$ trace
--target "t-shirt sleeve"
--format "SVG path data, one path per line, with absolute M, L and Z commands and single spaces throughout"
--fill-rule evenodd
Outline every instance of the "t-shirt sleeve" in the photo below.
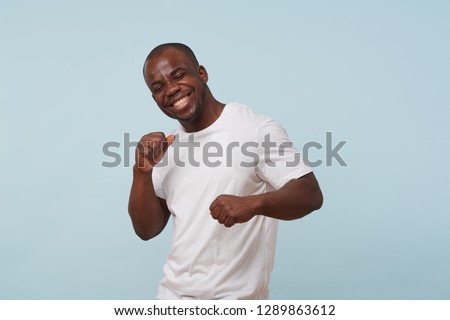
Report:
M 155 192 L 157 196 L 157 197 L 165 199 L 166 198 L 165 193 L 163 187 L 160 169 L 156 166 L 157 167 L 154 167 L 152 174 L 152 180 Z
M 305 164 L 299 151 L 295 148 L 286 131 L 280 124 L 272 120 L 268 120 L 258 128 L 257 133 L 259 160 L 256 170 L 256 174 L 263 180 L 269 183 L 275 190 L 279 189 L 292 179 L 296 179 L 308 173 L 312 172 L 312 169 Z

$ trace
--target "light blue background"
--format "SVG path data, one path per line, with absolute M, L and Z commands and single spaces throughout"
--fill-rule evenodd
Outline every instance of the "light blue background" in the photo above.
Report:
M 325 145 L 325 132 L 333 132 L 333 144 L 347 140 L 340 153 L 349 166 L 320 166 L 315 169 L 326 199 L 322 210 L 296 222 L 281 222 L 277 256 L 271 284 L 271 297 L 285 299 L 450 299 L 450 222 L 449 209 L 450 5 L 448 1 L 50 1 L 0 1 L 0 144 L 0 197 L 0 299 L 149 299 L 154 297 L 170 240 L 170 227 L 156 239 L 144 243 L 134 235 L 127 211 L 131 168 L 102 168 L 101 161 L 112 161 L 102 153 L 102 145 L 111 140 L 122 143 L 125 132 L 135 141 L 148 131 L 169 131 L 178 125 L 158 111 L 142 79 L 142 64 L 148 52 L 159 43 L 175 41 L 190 45 L 209 72 L 212 91 L 221 102 L 239 101 L 283 123 L 298 147 L 312 140 Z M 312 160 L 325 158 L 324 150 L 312 152 Z

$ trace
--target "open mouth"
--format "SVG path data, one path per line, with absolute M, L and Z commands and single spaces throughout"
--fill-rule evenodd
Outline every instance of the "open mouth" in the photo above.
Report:
M 176 110 L 180 110 L 187 106 L 188 102 L 189 104 L 190 95 L 192 94 L 189 94 L 185 96 L 173 103 L 173 104 L 170 106 Z

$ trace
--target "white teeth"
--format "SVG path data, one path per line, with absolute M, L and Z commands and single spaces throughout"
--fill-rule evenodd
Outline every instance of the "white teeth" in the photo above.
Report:
M 186 103 L 188 99 L 188 96 L 186 96 L 184 97 L 173 104 L 173 106 L 178 107 Z

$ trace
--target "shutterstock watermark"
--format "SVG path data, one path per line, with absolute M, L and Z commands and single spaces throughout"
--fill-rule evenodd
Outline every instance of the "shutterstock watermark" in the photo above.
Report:
M 249 141 L 244 142 L 233 141 L 224 145 L 218 142 L 210 141 L 203 144 L 195 140 L 195 134 L 189 135 L 187 141 L 179 141 L 179 136 L 172 144 L 169 152 L 173 152 L 173 161 L 176 166 L 184 167 L 188 164 L 193 167 L 207 166 L 212 168 L 224 165 L 230 167 L 236 165 L 235 159 L 240 160 L 238 164 L 243 167 L 255 167 L 263 160 L 265 165 L 271 167 L 280 166 L 293 167 L 297 166 L 302 162 L 311 167 L 317 167 L 323 165 L 329 166 L 338 165 L 344 167 L 348 166 L 344 159 L 339 153 L 348 141 L 342 140 L 333 145 L 333 132 L 326 132 L 324 144 L 317 141 L 311 141 L 304 144 L 301 149 L 301 153 L 294 149 L 292 142 L 286 142 L 278 143 L 272 140 L 270 133 L 264 136 L 263 142 Z M 109 158 L 101 163 L 102 167 L 112 168 L 120 166 L 127 167 L 134 165 L 134 156 L 138 141 L 130 141 L 130 133 L 124 133 L 122 143 L 115 141 L 106 142 L 102 147 L 103 155 Z M 168 157 L 164 157 L 158 166 L 168 166 Z M 319 152 L 319 156 L 314 154 Z

